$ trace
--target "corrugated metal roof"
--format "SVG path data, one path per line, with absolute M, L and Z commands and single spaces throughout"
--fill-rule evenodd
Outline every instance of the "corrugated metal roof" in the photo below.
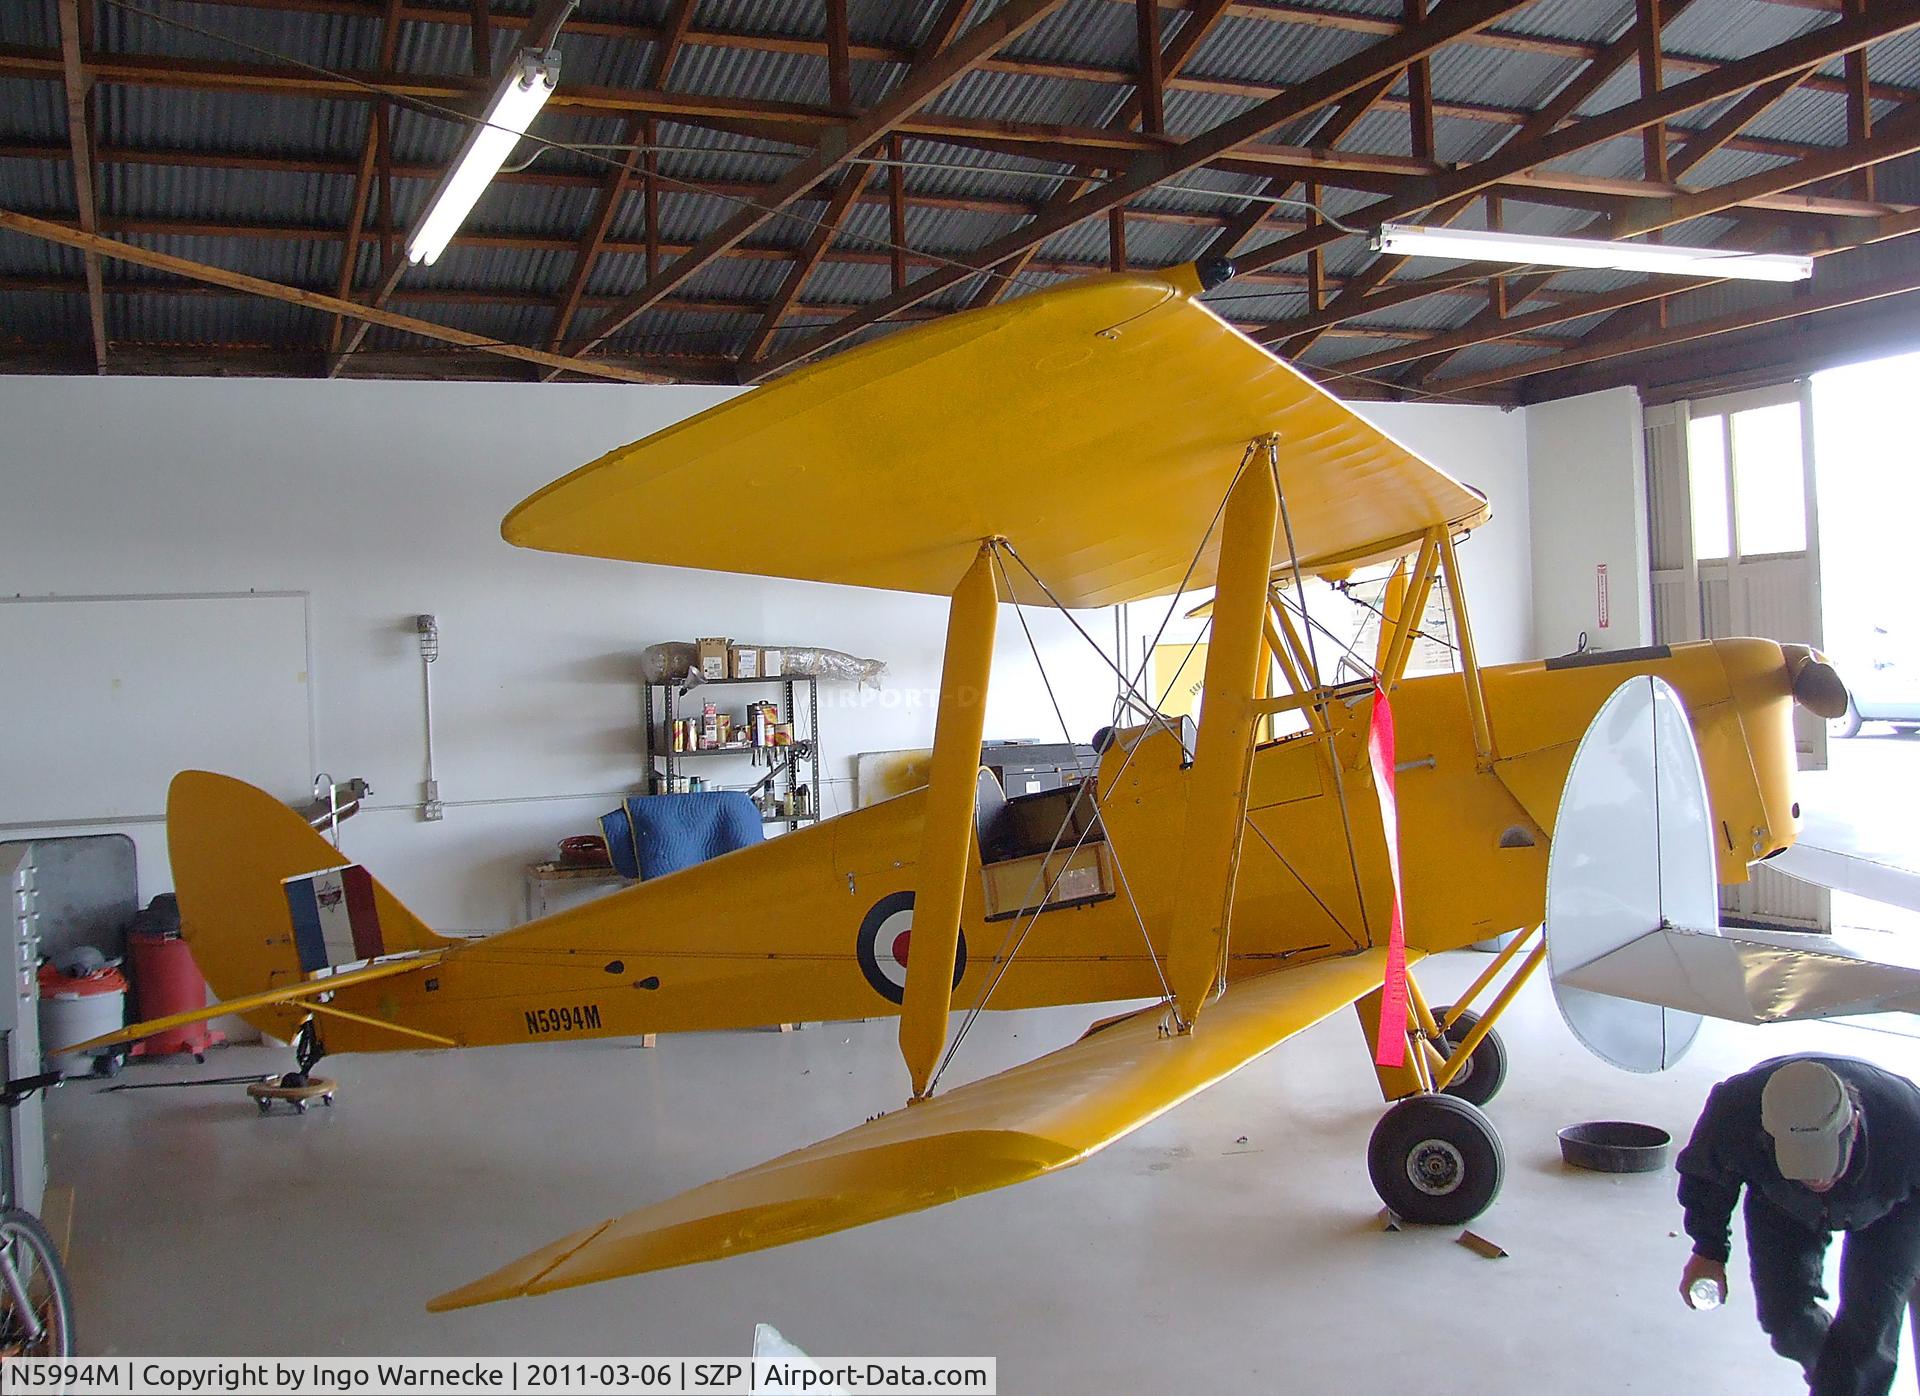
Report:
M 84 342 L 88 333 L 88 307 L 84 296 L 37 291 L 9 291 L 5 293 L 6 315 L 0 318 L 0 348 L 74 345 Z
M 1378 42 L 1380 37 L 1332 27 L 1280 23 L 1231 13 L 1219 22 L 1194 54 L 1190 66 L 1193 73 L 1286 86 L 1301 83 Z
M 0 206 L 35 215 L 61 214 L 74 209 L 74 190 L 71 165 L 35 160 L 0 159 Z M 9 238 L 7 242 L 21 241 Z
M 925 109 L 930 112 L 960 117 L 1060 125 L 1099 126 L 1125 96 L 1111 85 L 1084 81 L 1065 81 L 1022 74 L 975 70 L 948 85 Z
M 60 41 L 57 11 L 51 6 L 28 5 L 0 5 L 0 44 L 19 45 L 36 48 L 58 48 Z
M 107 83 L 96 96 L 98 140 L 109 146 L 166 147 L 329 162 L 334 174 L 111 162 L 99 173 L 103 217 L 317 229 L 325 235 L 159 239 L 171 251 L 296 284 L 332 287 L 371 109 L 369 102 Z M 556 151 L 540 154 L 534 175 L 574 175 L 578 185 L 504 180 L 488 190 L 469 221 L 468 235 L 525 237 L 532 245 L 497 247 L 458 241 L 435 267 L 410 269 L 401 290 L 444 291 L 456 299 L 417 301 L 416 313 L 503 337 L 543 343 L 614 152 Z M 100 5 L 100 49 L 193 62 L 309 63 L 364 72 L 378 62 L 379 7 L 266 9 L 226 3 L 178 3 L 164 11 L 205 34 Z M 1078 177 L 1069 165 L 918 138 L 905 144 L 910 199 L 990 200 L 990 208 L 908 206 L 906 242 L 924 256 L 967 264 Z M 674 91 L 816 107 L 829 98 L 822 8 L 783 0 L 699 0 L 695 28 L 801 43 L 801 53 L 694 42 L 683 49 L 667 85 Z M 1378 18 L 1366 31 L 1234 12 L 1215 25 L 1187 72 L 1279 89 L 1309 80 L 1399 28 L 1403 0 L 1306 0 L 1317 10 Z M 671 182 L 770 184 L 806 155 L 803 146 L 662 120 L 661 239 L 691 244 L 742 206 L 738 199 L 675 188 Z M 1131 84 L 992 71 L 970 73 L 937 97 L 930 111 L 992 122 L 1088 127 L 1106 123 L 1133 92 Z M 1531 112 L 1581 69 L 1573 56 L 1494 42 L 1453 42 L 1430 62 L 1438 102 Z M 1198 255 L 1266 178 L 1197 170 L 1136 198 L 1138 208 L 1218 221 L 1129 218 L 1129 262 L 1163 265 Z M 114 322 L 121 337 L 323 346 L 328 318 L 290 310 L 276 318 L 228 314 L 222 296 L 137 295 Z M 0 141 L 45 145 L 56 159 L 0 162 L 0 205 L 71 216 L 60 84 L 7 78 Z M 578 14 L 618 33 L 563 33 L 563 87 L 619 87 L 646 82 L 669 0 L 590 0 Z M 1007 47 L 1004 57 L 1131 72 L 1137 63 L 1135 7 L 1115 0 L 1071 0 Z M 1831 15 L 1758 0 L 1695 0 L 1665 34 L 1667 49 L 1724 62 L 1823 25 Z M 758 303 L 777 293 L 825 203 L 810 196 L 756 229 L 746 247 L 777 255 L 717 258 L 676 299 Z M 835 241 L 835 256 L 810 276 L 801 304 L 839 308 L 891 292 L 885 202 L 857 203 Z M 1495 25 L 1496 32 L 1600 46 L 1626 30 L 1633 0 L 1537 0 Z M 403 23 L 396 66 L 476 92 L 465 4 L 432 0 L 448 21 Z M 1845 102 L 1837 93 L 1792 92 L 1752 125 L 1752 136 L 1815 148 L 1844 141 Z M 674 353 L 738 352 L 759 312 L 694 319 L 680 344 L 672 307 L 639 317 L 631 341 Z M 394 160 L 410 169 L 441 169 L 466 131 L 465 124 L 401 106 L 393 117 Z M 920 43 L 937 7 L 853 0 L 849 23 L 853 40 L 905 52 Z M 1516 124 L 1441 112 L 1435 122 L 1436 158 L 1452 164 L 1482 159 L 1510 138 Z M 537 136 L 578 145 L 618 145 L 629 123 L 623 115 L 555 105 L 538 118 Z M 1425 334 L 1466 322 L 1482 300 L 1444 294 L 1379 311 L 1361 324 Z M 1260 98 L 1176 89 L 1166 95 L 1170 131 L 1186 137 L 1243 114 Z M 1390 105 L 1368 115 L 1341 143 L 1344 149 L 1402 157 L 1410 148 L 1403 78 Z M 55 0 L 0 2 L 0 42 L 45 51 L 58 46 Z M 1107 262 L 1107 219 L 1094 216 L 1047 239 L 1041 261 L 1095 268 Z M 1503 225 L 1513 231 L 1573 234 L 1595 225 L 1593 211 L 1509 197 Z M 1641 175 L 1641 141 L 1636 134 L 1567 156 L 1551 168 L 1625 179 Z M 0 241 L 0 272 L 75 279 L 77 255 L 17 238 Z M 1293 289 L 1223 287 L 1221 309 L 1252 322 L 1304 313 L 1305 298 Z M 1920 33 L 1878 42 L 1869 53 L 1874 80 L 1920 83 Z M 1690 171 L 1687 183 L 1711 187 L 1789 158 L 1728 147 Z M 587 289 L 595 298 L 625 294 L 645 279 L 641 256 L 626 250 L 599 258 Z M 905 64 L 860 58 L 852 66 L 856 105 L 874 104 L 900 82 Z M 80 306 L 24 311 L 69 349 L 85 349 L 84 297 Z M 1322 251 L 1327 273 L 1338 280 L 1374 263 L 1363 237 L 1341 236 Z M 1823 261 L 1820 285 L 1904 263 L 1905 250 Z M 1920 202 L 1920 158 L 1883 168 L 1881 197 Z M 1328 212 L 1366 225 L 1379 193 L 1323 188 Z M 1378 350 L 1392 338 L 1326 335 L 1315 346 L 1320 363 Z M 619 247 L 644 241 L 644 200 L 628 191 L 611 229 Z M 1585 104 L 1589 113 L 1638 96 L 1637 68 L 1629 62 Z M 1631 274 L 1565 272 L 1550 284 L 1572 293 L 1632 284 Z M 1704 244 L 1727 236 L 1735 221 L 1715 216 L 1671 230 L 1672 241 Z M 395 186 L 401 226 L 417 215 L 429 181 L 404 177 Z M 1287 121 L 1265 139 L 1309 144 L 1325 109 Z M 923 310 L 964 306 L 980 283 L 972 276 L 924 302 Z M 1733 105 L 1729 97 L 1676 120 L 1675 141 Z M 1590 315 L 1548 332 L 1557 337 L 1614 332 Z M 1163 41 L 1194 21 L 1190 10 L 1160 11 Z M 1471 279 L 1473 269 L 1420 262 L 1421 274 Z M 519 37 L 495 25 L 496 67 Z M 535 0 L 495 0 L 495 13 L 529 13 Z M 359 283 L 373 279 L 379 251 L 364 247 Z M 116 265 L 110 278 L 151 282 L 154 274 Z M 1292 230 L 1268 226 L 1248 241 L 1256 249 Z M 0 319 L 15 323 L 16 295 L 0 291 Z M 464 296 L 508 292 L 514 303 L 479 305 Z M 1029 269 L 1011 295 L 1053 279 Z M 413 345 L 413 337 L 382 334 L 369 345 Z M 1477 203 L 1459 225 L 1484 221 Z M 1275 270 L 1302 272 L 1298 255 Z
M 1135 10 L 1110 0 L 1070 0 L 1004 48 L 1007 57 L 1063 61 L 1086 65 L 1136 69 L 1138 58 Z M 1172 31 L 1173 14 L 1163 12 L 1162 44 Z
M 309 345 L 328 323 L 326 317 L 305 308 L 256 297 L 236 295 L 112 295 L 105 299 L 108 339 L 156 346 L 293 347 Z M 84 314 L 84 298 L 76 297 Z

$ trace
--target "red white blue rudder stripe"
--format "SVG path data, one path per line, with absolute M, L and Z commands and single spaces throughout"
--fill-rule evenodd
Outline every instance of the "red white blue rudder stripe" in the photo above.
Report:
M 356 864 L 283 879 L 297 953 L 303 970 L 309 973 L 343 964 L 374 959 L 386 952 L 370 875 L 364 867 Z

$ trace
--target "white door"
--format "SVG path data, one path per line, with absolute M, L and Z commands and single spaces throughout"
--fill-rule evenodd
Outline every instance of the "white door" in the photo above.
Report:
M 1661 643 L 1750 635 L 1817 646 L 1822 644 L 1816 509 L 1813 485 L 1809 386 L 1803 382 L 1648 409 L 1646 416 L 1655 637 Z M 1828 930 L 1831 920 L 1829 892 L 1760 867 L 1747 885 L 1722 890 L 1722 910 L 1731 921 L 1793 929 Z M 1826 768 L 1826 724 L 1804 710 L 1795 710 L 1795 736 L 1800 769 Z

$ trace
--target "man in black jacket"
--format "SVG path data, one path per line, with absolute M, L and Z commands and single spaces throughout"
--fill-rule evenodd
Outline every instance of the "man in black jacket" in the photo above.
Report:
M 1920 1089 L 1904 1078 L 1851 1058 L 1810 1054 L 1775 1058 L 1715 1086 L 1689 1143 L 1678 1157 L 1679 1197 L 1694 1250 L 1682 1274 L 1681 1294 L 1691 1306 L 1694 1283 L 1709 1278 L 1725 1297 L 1730 1215 L 1744 1185 L 1747 1243 L 1758 1318 L 1777 1352 L 1802 1364 L 1813 1396 L 1885 1396 L 1895 1373 L 1903 1312 L 1920 1270 Z M 1831 1318 L 1821 1304 L 1823 1262 L 1831 1233 L 1844 1230 L 1839 1307 Z

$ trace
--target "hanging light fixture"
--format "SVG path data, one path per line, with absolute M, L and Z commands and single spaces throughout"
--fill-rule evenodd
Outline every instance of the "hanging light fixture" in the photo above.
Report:
M 460 152 L 408 239 L 407 253 L 410 263 L 433 265 L 556 87 L 561 63 L 558 49 L 522 49 L 514 55 L 479 124 L 471 129 Z
M 1813 274 L 1812 257 L 1773 253 L 1753 253 L 1672 245 L 1531 235 L 1383 222 L 1370 243 L 1376 252 L 1467 261 L 1486 261 L 1787 282 L 1808 280 Z

